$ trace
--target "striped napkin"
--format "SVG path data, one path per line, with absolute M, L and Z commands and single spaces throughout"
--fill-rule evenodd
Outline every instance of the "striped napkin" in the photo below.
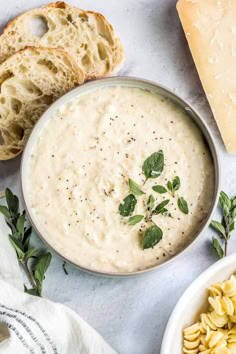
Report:
M 4 220 L 0 215 L 0 353 L 7 354 L 113 354 L 117 353 L 104 341 L 100 335 L 85 322 L 74 312 L 64 305 L 52 302 L 48 300 L 23 293 L 23 281 L 16 256 L 15 252 L 10 244 L 7 236 L 9 231 Z

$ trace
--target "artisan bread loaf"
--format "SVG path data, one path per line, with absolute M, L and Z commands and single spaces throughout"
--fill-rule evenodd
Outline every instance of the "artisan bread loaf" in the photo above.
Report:
M 204 89 L 212 110 L 214 116 L 219 128 L 226 147 L 229 152 L 236 153 L 236 54 L 236 1 L 222 0 L 179 0 L 177 4 L 177 8 L 182 25 L 197 69 Z
M 66 51 L 74 57 L 78 64 L 84 71 L 87 79 L 106 76 L 119 70 L 124 58 L 124 53 L 122 45 L 119 39 L 116 35 L 112 27 L 108 22 L 101 14 L 88 11 L 88 13 L 76 7 L 70 6 L 62 2 L 56 2 L 40 8 L 34 9 L 23 14 L 11 21 L 5 28 L 3 33 L 0 37 L 0 62 L 2 62 L 11 55 L 21 49 L 27 46 L 55 48 L 59 48 Z M 39 34 L 34 34 L 33 27 L 35 19 L 43 21 L 45 25 L 45 33 Z
M 84 81 L 84 73 L 77 65 L 73 58 L 63 51 L 57 49 L 35 48 L 26 48 L 13 55 L 2 64 L 0 66 L 0 160 L 6 160 L 14 157 L 21 152 L 34 125 L 41 115 L 54 100 Z

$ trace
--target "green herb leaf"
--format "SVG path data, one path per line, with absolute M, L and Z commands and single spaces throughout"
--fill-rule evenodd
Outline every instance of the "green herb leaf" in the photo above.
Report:
M 42 255 L 41 255 L 37 264 L 36 265 L 34 273 L 35 279 L 39 281 L 40 284 L 42 284 L 45 277 L 45 274 L 50 264 L 52 256 L 50 252 L 47 253 Z
M 128 225 L 134 225 L 140 222 L 144 217 L 143 215 L 137 215 L 130 217 L 128 221 Z
M 130 191 L 135 195 L 139 196 L 145 194 L 141 189 L 139 185 L 131 179 L 129 179 L 129 183 Z
M 236 206 L 236 196 L 232 198 L 231 201 L 231 206 L 232 208 Z
M 24 236 L 24 230 L 25 216 L 23 213 L 22 215 L 18 217 L 16 225 L 16 229 L 19 235 L 22 237 Z
M 163 234 L 162 230 L 156 225 L 154 225 L 150 227 L 144 232 L 142 239 L 142 245 L 143 249 L 153 248 L 162 238 Z
M 24 292 L 30 295 L 36 296 L 40 296 L 39 292 L 37 288 L 27 289 L 27 288 L 24 284 Z
M 232 210 L 232 219 L 234 220 L 236 216 L 236 208 L 235 206 Z
M 216 221 L 212 220 L 214 221 L 211 221 L 210 226 L 220 233 L 221 235 L 225 236 L 226 232 L 225 228 L 220 222 Z
M 6 188 L 5 193 L 6 199 L 10 212 L 14 214 L 15 215 L 17 214 L 19 206 L 19 201 L 17 197 L 18 196 L 15 196 L 9 188 Z
M 155 203 L 155 199 L 153 195 L 150 195 L 148 199 L 147 206 L 148 211 L 151 211 L 154 207 Z
M 17 238 L 12 235 L 9 235 L 9 238 L 11 243 L 15 249 L 18 256 L 19 260 L 23 261 L 23 260 L 25 256 L 24 249 L 22 244 Z
M 220 195 L 220 199 L 219 199 L 222 210 L 223 210 L 224 216 L 228 216 L 230 208 L 231 208 L 231 201 L 229 197 L 228 198 L 227 194 L 222 191 L 221 191 Z
M 189 212 L 188 205 L 186 201 L 185 201 L 183 197 L 179 197 L 181 198 L 178 198 L 178 202 L 177 203 L 179 208 L 184 214 L 188 214 Z
M 155 152 L 143 162 L 142 170 L 146 178 L 146 180 L 150 178 L 157 178 L 162 173 L 164 166 L 164 155 L 162 150 L 157 151 L 159 152 Z
M 167 189 L 164 187 L 160 185 L 156 185 L 152 187 L 153 190 L 158 193 L 163 194 L 167 192 Z
M 137 203 L 137 201 L 136 197 L 132 194 L 130 194 L 122 201 L 124 202 L 120 204 L 119 209 L 120 215 L 125 216 L 123 217 L 130 216 L 133 212 Z
M 169 200 L 164 200 L 164 201 L 157 205 L 155 209 L 155 214 L 159 214 L 163 212 L 163 210 L 165 207 L 169 202 Z
M 29 227 L 29 228 L 25 230 L 24 235 L 22 242 L 24 246 L 24 250 L 28 250 L 29 246 L 30 236 L 31 238 L 32 232 L 32 227 Z
M 173 190 L 172 182 L 170 181 L 167 182 L 167 187 L 170 192 L 174 191 Z
M 30 258 L 36 257 L 38 253 L 37 249 L 33 248 L 29 249 L 25 254 L 25 258 L 28 260 Z
M 2 213 L 7 219 L 11 217 L 10 213 L 7 207 L 5 206 L 0 205 L 0 213 Z
M 212 237 L 212 239 L 213 247 L 214 247 L 216 251 L 218 256 L 220 259 L 224 257 L 224 252 L 218 240 L 214 237 Z
M 175 191 L 179 190 L 180 186 L 181 186 L 180 179 L 178 176 L 176 176 L 173 181 L 173 190 Z
M 172 217 L 172 216 L 170 212 L 167 210 L 169 209 L 163 208 L 160 213 L 164 216 L 169 217 L 173 218 Z

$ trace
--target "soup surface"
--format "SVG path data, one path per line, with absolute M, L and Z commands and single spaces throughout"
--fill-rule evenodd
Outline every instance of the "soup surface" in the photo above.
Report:
M 96 89 L 82 95 L 59 109 L 43 128 L 32 152 L 28 173 L 30 200 L 36 226 L 48 243 L 56 250 L 75 263 L 98 271 L 111 272 L 130 272 L 149 268 L 165 261 L 177 253 L 190 243 L 206 217 L 212 200 L 214 184 L 214 171 L 210 153 L 200 131 L 188 115 L 171 102 L 158 95 L 142 89 L 120 86 L 113 86 Z M 161 150 L 164 156 L 164 168 L 159 177 L 146 179 L 142 169 L 145 160 Z M 143 239 L 145 231 L 156 224 L 162 233 L 162 239 L 152 248 L 143 249 Z M 119 207 L 131 193 L 137 202 L 133 211 L 126 217 L 121 215 Z M 134 195 L 130 190 L 129 179 L 137 183 L 144 194 Z M 173 196 L 167 185 L 168 181 L 173 182 L 178 175 L 180 184 Z M 178 205 L 178 198 L 183 198 L 188 204 L 188 215 Z M 153 210 L 164 200 L 170 200 L 163 211 L 157 213 Z M 130 216 L 143 215 L 142 220 L 133 225 L 128 224 Z M 159 184 L 168 191 L 161 194 L 151 188 Z M 149 195 L 153 195 L 154 199 L 148 208 Z

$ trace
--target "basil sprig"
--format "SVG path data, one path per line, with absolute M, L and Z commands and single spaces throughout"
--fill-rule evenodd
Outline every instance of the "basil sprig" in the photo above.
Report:
M 175 191 L 179 190 L 180 186 L 181 186 L 180 179 L 177 175 L 173 180 L 173 182 L 169 181 L 168 180 L 167 187 L 169 191 L 173 198 L 175 195 Z
M 142 245 L 143 249 L 153 248 L 162 238 L 163 234 L 162 230 L 156 225 L 154 225 L 150 227 L 144 232 L 142 239 Z
M 231 236 L 231 233 L 234 229 L 234 223 L 236 216 L 236 196 L 230 199 L 227 194 L 222 191 L 220 194 L 219 202 L 223 216 L 221 222 L 213 220 L 210 225 L 214 230 L 218 232 L 219 240 L 213 236 L 212 241 L 213 246 L 215 249 L 219 258 L 222 258 L 227 255 L 228 242 Z M 224 243 L 224 247 L 222 247 L 222 243 Z
M 120 215 L 124 216 L 125 217 L 130 216 L 133 212 L 137 203 L 137 199 L 136 198 L 133 194 L 129 194 L 125 199 L 124 197 L 123 203 L 120 204 L 119 209 Z
M 19 211 L 19 201 L 17 196 L 13 194 L 11 190 L 7 188 L 5 191 L 5 194 L 7 203 L 7 207 L 0 205 L 0 213 L 4 214 L 5 220 L 11 231 L 11 233 L 9 236 L 10 241 L 16 252 L 18 260 L 22 265 L 30 284 L 31 284 L 31 288 L 29 289 L 24 285 L 25 292 L 29 294 L 37 296 L 42 296 L 43 282 L 45 278 L 45 274 L 50 264 L 52 256 L 50 252 L 41 252 L 35 248 L 30 247 L 30 241 L 32 233 L 32 228 L 25 225 L 26 224 L 25 211 L 21 213 Z M 29 262 L 33 257 L 36 261 L 33 269 L 30 269 Z
M 164 166 L 164 155 L 162 150 L 157 151 L 159 152 L 155 152 L 143 162 L 142 170 L 146 178 L 145 182 L 150 178 L 155 178 L 159 177 L 163 170 Z

